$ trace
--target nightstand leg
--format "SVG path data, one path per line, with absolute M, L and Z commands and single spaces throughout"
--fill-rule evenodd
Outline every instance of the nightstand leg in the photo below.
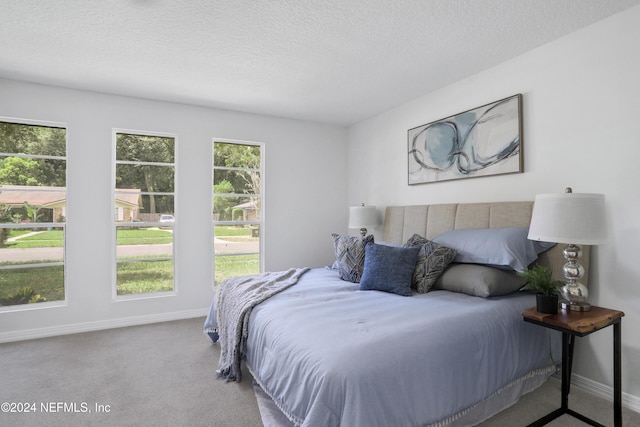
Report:
M 614 427 L 622 427 L 622 413 L 621 404 L 622 400 L 621 377 L 621 322 L 619 321 L 613 325 L 614 329 L 613 331 L 614 335 Z
M 562 387 L 561 408 L 566 411 L 568 408 L 568 397 L 570 392 L 572 369 L 575 341 L 575 336 L 567 333 L 563 333 L 562 340 Z
M 571 384 L 572 369 L 574 352 L 575 344 L 575 335 L 570 335 L 569 337 L 568 350 L 569 353 L 567 363 L 568 363 L 567 390 L 567 394 L 571 393 L 570 392 Z
M 571 341 L 572 336 L 567 333 L 563 333 L 562 338 L 562 371 L 561 375 L 562 379 L 561 388 L 561 409 L 565 412 L 568 408 L 568 398 L 570 385 L 572 356 L 573 356 Z

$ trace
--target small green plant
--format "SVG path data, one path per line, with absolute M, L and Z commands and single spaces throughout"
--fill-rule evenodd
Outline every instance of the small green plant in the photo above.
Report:
M 11 223 L 9 222 L 17 223 L 21 221 L 22 215 L 11 212 L 12 207 L 5 204 L 0 204 L 0 223 Z M 6 240 L 8 239 L 11 230 L 7 228 L 0 228 L 0 248 L 5 247 Z
M 552 272 L 548 269 L 541 265 L 537 265 L 532 268 L 517 273 L 520 277 L 527 278 L 528 282 L 522 289 L 532 290 L 543 295 L 551 296 L 559 294 L 560 289 L 563 285 L 562 281 L 552 279 Z
M 39 222 L 40 220 L 43 216 L 43 214 L 39 213 L 40 209 L 41 208 L 36 208 L 32 207 L 29 203 L 25 201 L 23 205 L 23 207 L 26 213 L 28 219 L 33 222 Z
M 12 294 L 7 297 L 0 298 L 0 306 L 17 305 L 23 304 L 43 302 L 47 301 L 47 299 L 36 293 L 36 291 L 30 288 L 23 288 Z

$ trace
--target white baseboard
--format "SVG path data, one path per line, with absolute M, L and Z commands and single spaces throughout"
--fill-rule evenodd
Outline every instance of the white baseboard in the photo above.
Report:
M 209 313 L 207 308 L 191 310 L 133 317 L 76 324 L 65 325 L 33 329 L 0 333 L 0 343 L 10 342 L 41 338 L 100 330 L 155 323 L 193 318 L 196 317 L 204 317 Z
M 608 386 L 578 375 L 573 374 L 571 383 L 573 387 L 579 388 L 579 389 L 590 393 L 607 400 L 613 401 L 613 387 Z M 622 392 L 622 405 L 636 412 L 640 412 L 640 398 L 636 396 Z

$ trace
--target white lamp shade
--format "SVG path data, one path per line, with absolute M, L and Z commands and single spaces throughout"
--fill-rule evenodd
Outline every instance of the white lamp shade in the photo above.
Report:
M 349 221 L 348 228 L 359 228 L 376 227 L 378 224 L 378 220 L 377 211 L 375 206 L 359 206 L 355 207 L 350 207 L 349 216 Z
M 555 194 L 540 194 L 536 196 L 528 236 L 530 240 L 570 244 L 580 244 L 592 245 L 605 243 L 607 234 L 605 216 L 604 195 L 600 194 L 576 193 L 559 193 Z

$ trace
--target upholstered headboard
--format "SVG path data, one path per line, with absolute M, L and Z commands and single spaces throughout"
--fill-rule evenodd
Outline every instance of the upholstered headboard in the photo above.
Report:
M 480 228 L 529 227 L 534 202 L 505 202 L 421 205 L 411 206 L 393 206 L 387 207 L 384 221 L 383 241 L 400 244 L 406 242 L 409 237 L 416 233 L 429 239 L 433 238 L 447 231 L 458 229 Z M 559 244 L 540 256 L 538 263 L 552 269 L 554 279 L 563 280 L 563 267 L 566 262 L 562 253 L 564 248 L 564 244 Z M 588 285 L 589 246 L 582 246 L 583 256 L 580 262 L 586 270 L 581 282 Z

